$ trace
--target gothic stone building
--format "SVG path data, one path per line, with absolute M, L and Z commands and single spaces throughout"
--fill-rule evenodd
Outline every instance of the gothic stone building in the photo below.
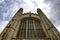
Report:
M 41 11 L 42 10 L 38 8 L 37 11 L 37 13 L 30 13 L 32 12 L 27 13 L 23 13 L 23 8 L 20 8 L 19 10 L 11 20 L 3 31 L 0 35 L 0 40 L 60 40 L 60 34 L 54 26 L 48 19 L 46 16 L 47 15 L 43 15 L 45 14 Z

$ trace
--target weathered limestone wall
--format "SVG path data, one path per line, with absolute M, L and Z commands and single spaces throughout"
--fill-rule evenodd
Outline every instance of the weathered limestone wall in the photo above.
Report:
M 30 14 L 32 13 L 26 14 L 21 14 L 23 13 L 23 9 L 21 7 L 20 9 L 11 20 L 3 31 L 0 36 L 0 40 L 17 40 L 15 39 L 19 40 L 22 40 L 18 38 L 19 39 L 17 39 L 16 35 L 17 36 L 20 25 L 22 19 L 28 17 L 36 18 L 37 19 L 41 21 L 41 25 L 44 32 L 46 36 L 46 38 L 44 39 L 45 38 L 41 39 L 36 39 L 37 40 L 50 40 L 50 39 L 47 38 L 51 38 L 51 40 L 55 40 L 60 40 L 60 34 L 54 26 L 48 19 L 46 16 L 47 15 L 44 15 L 42 11 L 39 9 L 37 9 L 37 13 L 39 14 Z M 23 39 L 25 40 L 29 40 L 30 39 Z M 35 39 L 31 39 L 31 40 L 35 40 Z M 12 39 L 13 37 L 14 39 Z

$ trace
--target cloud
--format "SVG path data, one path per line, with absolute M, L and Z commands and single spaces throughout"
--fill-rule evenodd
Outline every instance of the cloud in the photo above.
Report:
M 44 0 L 38 0 L 40 1 L 36 0 L 37 6 L 38 4 L 37 8 L 39 8 L 47 15 L 49 12 L 51 8 L 50 5 L 50 3 L 46 4 L 45 2 L 44 4 Z
M 37 7 L 38 8 L 42 9 L 42 10 L 52 22 L 58 29 L 60 25 L 59 26 L 60 22 L 59 19 L 60 21 L 59 14 L 60 16 L 60 11 L 58 10 L 60 10 L 59 6 L 60 8 L 59 4 L 60 6 L 60 1 L 56 0 L 58 1 L 54 0 L 49 0 L 51 1 L 47 0 L 3 0 L 5 1 L 1 1 L 0 6 L 0 22 L 1 20 L 0 27 L 2 28 L 6 27 L 5 26 L 4 22 L 6 22 L 7 25 L 7 21 L 8 23 L 11 19 L 19 9 L 20 8 L 22 7 L 24 10 L 24 12 L 30 12 L 28 11 L 35 12 L 36 12 Z M 55 1 L 55 2 L 54 3 L 54 1 Z M 54 18 L 56 19 L 53 19 Z M 4 26 L 1 26 L 2 25 Z M 2 30 L 2 29 L 1 28 L 1 30 Z
M 2 31 L 8 23 L 8 21 L 0 21 L 0 34 Z
M 0 3 L 4 2 L 4 0 L 0 0 Z
M 14 2 L 17 2 L 15 1 L 6 0 L 2 3 L 0 3 L 0 31 L 1 33 L 3 29 L 4 29 L 7 24 L 11 19 L 15 13 L 18 8 L 16 5 L 18 4 Z
M 15 0 L 16 1 L 12 0 L 11 2 L 10 0 L 5 0 L 3 3 L 0 3 L 0 20 L 8 20 L 9 21 L 12 18 L 11 15 L 16 13 L 13 13 L 13 11 L 16 12 L 16 10 L 19 8 L 17 6 L 19 6 L 17 5 L 18 3 L 17 3 L 18 1 Z M 17 7 L 17 8 L 16 8 Z M 14 8 L 14 9 L 13 8 Z
M 56 26 L 59 31 L 60 31 L 59 29 L 60 27 L 60 0 L 46 0 L 43 2 L 48 3 L 52 4 L 51 5 L 50 4 L 51 8 L 50 12 L 48 16 L 49 16 L 49 18 L 54 25 Z

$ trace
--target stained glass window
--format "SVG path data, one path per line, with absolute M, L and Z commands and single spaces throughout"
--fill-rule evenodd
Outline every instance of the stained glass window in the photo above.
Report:
M 45 35 L 40 24 L 41 24 L 40 21 L 31 19 L 24 19 L 26 20 L 22 20 L 18 33 L 17 37 L 22 38 L 38 38 L 45 37 Z

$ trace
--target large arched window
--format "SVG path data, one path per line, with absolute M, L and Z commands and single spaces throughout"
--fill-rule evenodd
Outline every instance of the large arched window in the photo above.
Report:
M 20 38 L 40 38 L 45 37 L 45 35 L 40 24 L 41 24 L 40 21 L 34 19 L 30 19 L 26 18 L 28 19 L 23 19 L 21 22 L 21 23 L 18 33 L 17 37 Z

